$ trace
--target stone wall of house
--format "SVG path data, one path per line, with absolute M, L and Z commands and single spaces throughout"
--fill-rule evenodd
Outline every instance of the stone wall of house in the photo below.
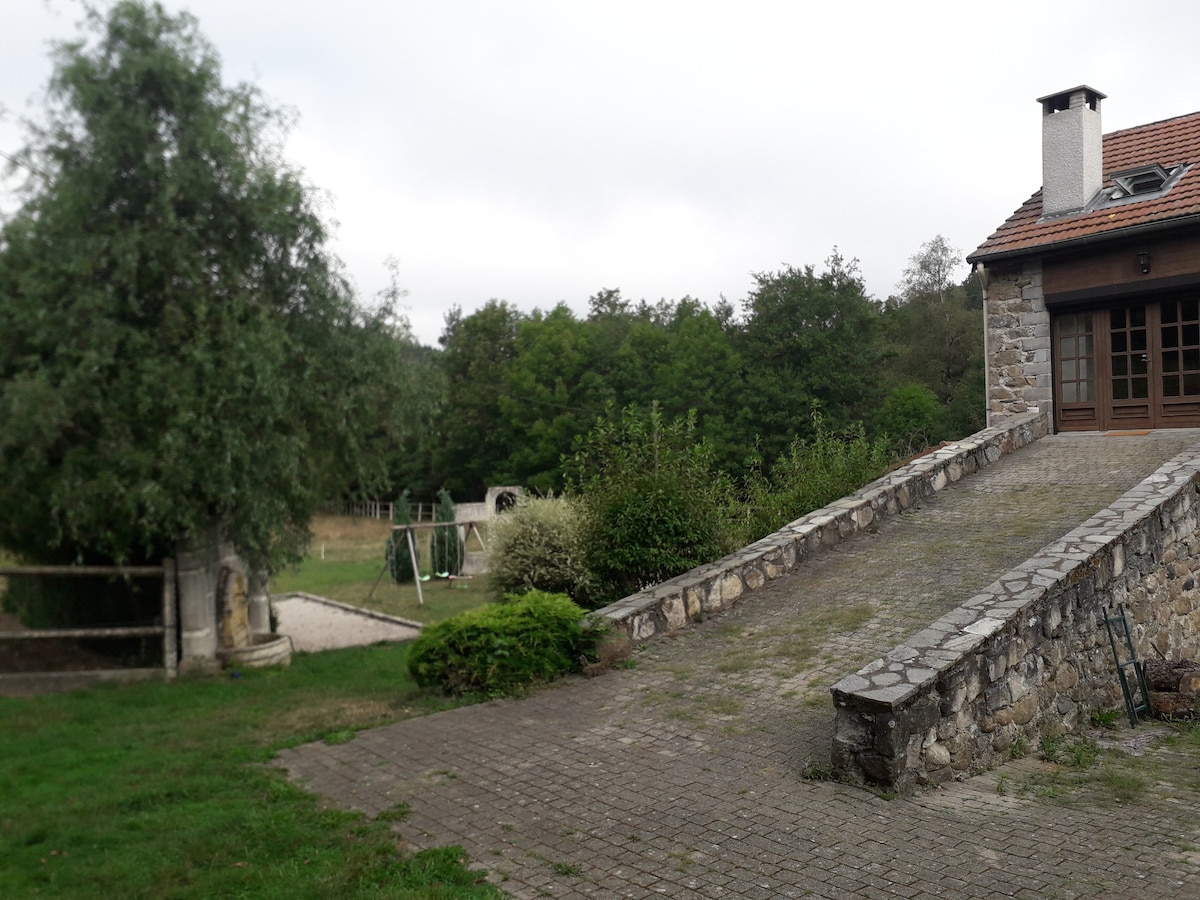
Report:
M 1113 708 L 1123 704 L 1115 664 L 1102 616 L 1123 603 L 1129 610 L 1139 658 L 1195 659 L 1200 653 L 1200 535 L 1200 448 L 1200 444 L 1170 461 L 1110 506 L 876 662 L 832 687 L 836 716 L 832 759 L 835 769 L 851 780 L 882 785 L 901 792 L 988 767 L 1006 758 L 1012 744 L 1023 737 L 1033 745 L 1040 733 L 1069 731 L 1086 719 L 1087 710 Z
M 1041 264 L 1038 260 L 1017 265 L 989 267 L 985 310 L 987 397 L 989 424 L 998 425 L 1008 418 L 1041 409 L 1052 416 L 1051 345 L 1050 324 L 1043 293 Z
M 798 569 L 811 555 L 835 545 L 887 517 L 904 511 L 914 504 L 1049 433 L 1049 421 L 1045 415 L 1026 413 L 921 457 L 876 480 L 858 492 L 804 516 L 735 553 L 623 599 L 595 613 L 636 642 L 686 627 L 689 623 L 733 605 L 746 592 Z

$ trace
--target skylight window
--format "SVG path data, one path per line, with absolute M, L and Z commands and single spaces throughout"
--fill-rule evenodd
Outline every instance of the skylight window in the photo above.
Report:
M 1155 164 L 1124 171 L 1113 175 L 1113 181 L 1115 185 L 1108 193 L 1109 199 L 1116 200 L 1131 196 L 1160 192 L 1172 174 L 1168 172 L 1159 165 Z

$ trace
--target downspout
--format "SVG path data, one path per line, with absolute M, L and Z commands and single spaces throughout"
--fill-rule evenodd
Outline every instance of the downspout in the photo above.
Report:
M 974 271 L 981 287 L 984 332 L 983 341 L 985 372 L 985 424 L 989 429 L 992 425 L 992 414 L 990 402 L 991 365 L 990 356 L 988 295 L 987 288 L 988 281 L 986 268 L 982 262 L 976 262 Z

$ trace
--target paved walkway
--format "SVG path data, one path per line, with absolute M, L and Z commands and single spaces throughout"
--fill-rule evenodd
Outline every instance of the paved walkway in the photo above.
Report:
M 828 685 L 881 654 L 1110 502 L 1165 461 L 1200 440 L 1200 430 L 1135 436 L 1053 435 L 815 560 L 807 569 L 754 592 L 731 610 L 676 637 L 651 642 L 634 655 L 636 665 L 589 680 L 579 678 L 524 699 L 464 708 L 367 731 L 345 745 L 310 744 L 280 753 L 279 762 L 327 801 L 373 814 L 406 802 L 413 812 L 396 829 L 414 848 L 458 843 L 515 897 L 1027 897 L 1200 897 L 1200 824 L 1195 815 L 1196 795 L 1122 805 L 1074 805 L 998 792 L 995 773 L 901 800 L 887 801 L 860 789 L 804 779 L 803 773 L 828 762 L 832 723 Z

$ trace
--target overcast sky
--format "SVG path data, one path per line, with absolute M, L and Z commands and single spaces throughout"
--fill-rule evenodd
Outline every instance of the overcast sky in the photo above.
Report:
M 833 247 L 859 261 L 869 292 L 881 300 L 893 292 L 909 256 L 937 233 L 966 252 L 978 245 L 1040 184 L 1040 110 L 1034 98 L 1085 82 L 1108 95 L 1102 109 L 1105 132 L 1200 110 L 1200 4 L 1193 2 L 905 2 L 578 2 L 518 0 L 167 0 L 166 7 L 191 11 L 222 58 L 226 82 L 250 80 L 298 115 L 287 155 L 330 199 L 330 216 L 338 222 L 335 247 L 365 299 L 388 283 L 384 260 L 395 256 L 413 330 L 423 344 L 436 344 L 446 310 L 457 303 L 468 313 L 494 297 L 545 310 L 562 301 L 584 315 L 589 295 L 618 287 L 627 299 L 743 300 L 754 272 L 823 262 Z M 48 42 L 76 34 L 79 7 L 61 0 L 4 0 L 0 31 L 0 102 L 13 113 L 0 126 L 0 151 L 9 152 L 22 141 L 14 117 L 38 112 L 35 99 L 49 75 Z

